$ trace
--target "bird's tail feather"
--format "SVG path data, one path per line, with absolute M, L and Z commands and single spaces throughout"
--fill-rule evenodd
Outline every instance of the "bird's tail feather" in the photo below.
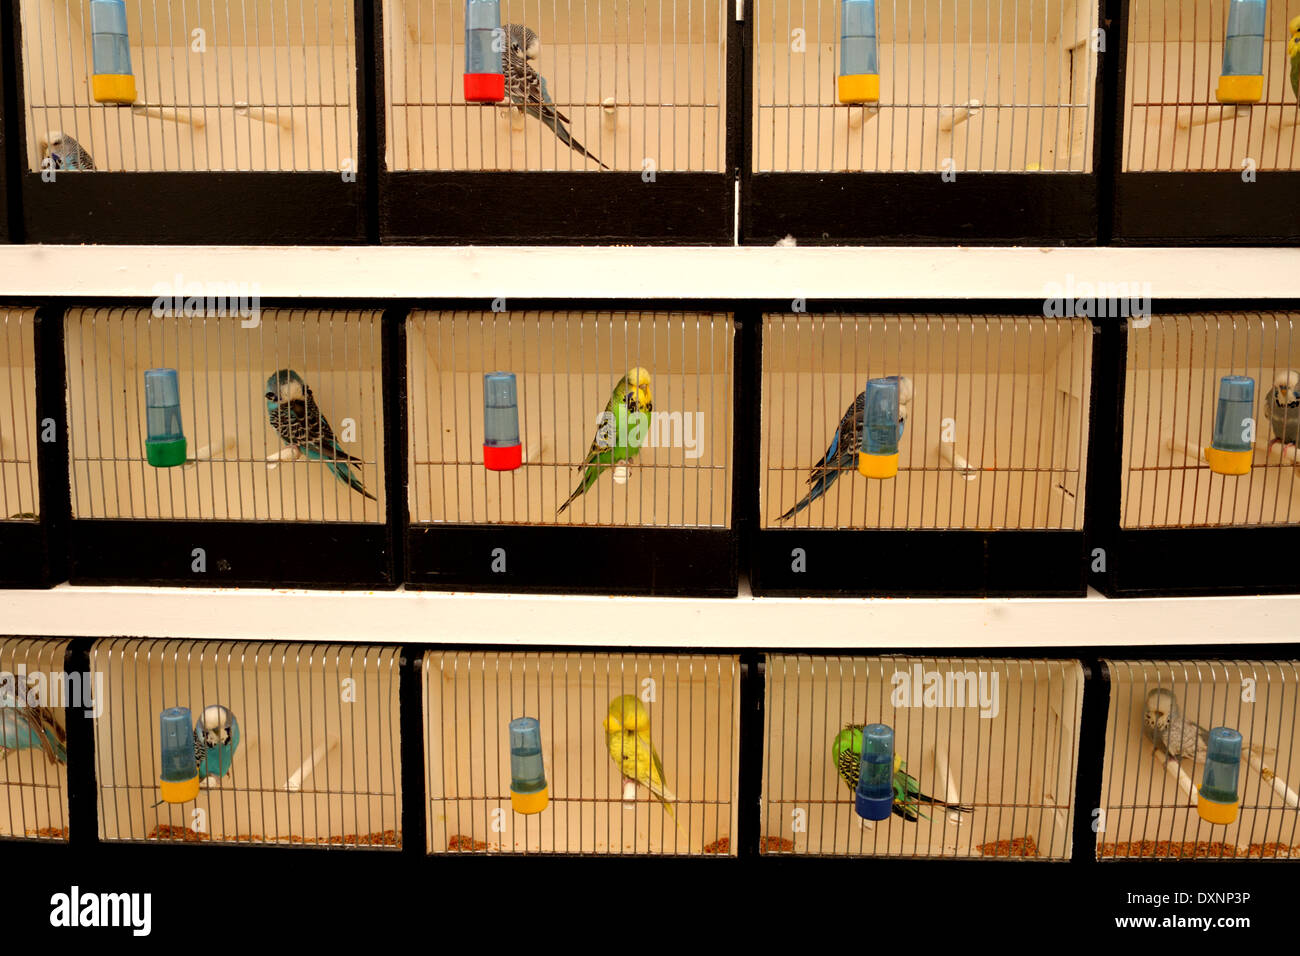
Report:
M 596 162 L 602 169 L 609 170 L 610 168 L 595 155 L 578 142 L 565 125 L 561 114 L 552 109 L 549 113 L 537 112 L 538 118 L 554 131 L 558 139 L 566 146 Z
M 839 475 L 839 468 L 827 471 L 818 478 L 808 493 L 778 519 L 780 521 L 786 521 L 806 508 L 823 495 L 834 483 Z
M 325 460 L 327 468 L 341 481 L 360 493 L 366 498 L 377 501 L 377 497 L 366 489 L 360 476 L 350 468 L 348 462 L 339 460 Z
M 588 465 L 581 481 L 569 496 L 557 510 L 557 516 L 566 510 L 572 502 L 584 494 L 595 482 L 606 466 L 602 465 Z

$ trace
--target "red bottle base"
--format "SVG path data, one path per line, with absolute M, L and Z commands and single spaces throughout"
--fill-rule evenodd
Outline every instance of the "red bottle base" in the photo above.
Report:
M 518 469 L 522 463 L 522 445 L 508 446 L 491 446 L 483 445 L 484 467 L 494 471 L 505 471 Z
M 499 73 L 476 74 L 464 73 L 464 97 L 467 102 L 499 102 L 503 100 L 505 95 L 504 75 Z

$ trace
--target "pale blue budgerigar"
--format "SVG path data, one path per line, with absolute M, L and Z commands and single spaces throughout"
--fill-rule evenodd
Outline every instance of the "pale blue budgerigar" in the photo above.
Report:
M 1161 687 L 1151 689 L 1146 698 L 1143 722 L 1146 733 L 1160 749 L 1173 758 L 1190 757 L 1195 758 L 1205 753 L 1208 736 L 1207 731 L 1183 716 L 1173 690 Z
M 540 41 L 536 33 L 528 27 L 517 24 L 507 24 L 505 28 L 505 46 L 503 58 L 503 69 L 507 96 L 513 105 L 539 120 L 552 129 L 561 142 L 580 154 L 589 157 L 603 169 L 610 169 L 574 138 L 568 128 L 571 120 L 556 108 L 549 93 L 546 81 L 530 63 L 540 54 Z
M 265 396 L 269 423 L 287 446 L 295 447 L 310 459 L 322 461 L 338 479 L 371 500 L 378 500 L 365 487 L 357 470 L 361 463 L 359 459 L 347 453 L 338 442 L 329 423 L 322 414 L 310 389 L 300 375 L 292 369 L 280 369 L 267 379 Z
M 1265 411 L 1273 436 L 1270 445 L 1274 442 L 1296 445 L 1300 445 L 1300 373 L 1293 370 L 1287 370 L 1278 374 L 1273 385 L 1265 395 Z
M 229 773 L 240 742 L 240 732 L 237 720 L 233 712 L 223 705 L 211 705 L 204 707 L 195 723 L 194 732 L 195 757 L 200 778 L 205 778 L 209 776 L 222 777 Z
M 810 486 L 809 492 L 777 520 L 782 521 L 790 519 L 825 494 L 843 472 L 853 472 L 857 469 L 866 399 L 864 391 L 859 393 L 844 414 L 826 452 L 813 466 L 805 482 Z M 913 393 L 912 382 L 905 376 L 898 376 L 899 419 L 898 424 L 898 438 L 902 437 Z
M 7 758 L 13 751 L 40 749 L 51 763 L 67 764 L 67 736 L 65 728 L 50 708 L 32 704 L 28 694 L 31 685 L 23 686 L 17 683 L 21 678 L 12 674 L 10 679 L 0 681 L 0 758 Z
M 90 154 L 74 137 L 59 130 L 50 130 L 47 134 L 39 139 L 43 159 L 49 159 L 51 168 L 60 171 L 92 171 L 96 168 Z

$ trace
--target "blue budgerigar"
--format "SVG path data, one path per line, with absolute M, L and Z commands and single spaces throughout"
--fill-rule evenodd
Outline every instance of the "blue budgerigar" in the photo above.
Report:
M 265 396 L 269 422 L 286 445 L 296 448 L 310 459 L 322 461 L 338 479 L 371 500 L 378 500 L 365 487 L 359 472 L 360 460 L 346 452 L 338 442 L 329 423 L 322 414 L 309 387 L 298 373 L 291 369 L 280 369 L 267 379 Z
M 51 763 L 67 764 L 67 736 L 65 728 L 49 708 L 31 703 L 27 696 L 28 688 L 19 686 L 16 678 L 0 681 L 0 758 L 7 758 L 13 751 L 40 749 Z
M 811 486 L 808 492 L 777 520 L 786 522 L 825 494 L 843 472 L 855 471 L 857 467 L 866 397 L 865 391 L 859 393 L 846 411 L 823 457 L 814 464 L 805 482 Z M 898 436 L 901 440 L 910 406 L 913 390 L 911 380 L 905 376 L 898 376 L 899 409 Z
M 43 159 L 49 159 L 51 168 L 58 171 L 92 171 L 96 168 L 90 154 L 74 137 L 59 130 L 51 130 L 44 136 L 39 138 Z
M 235 714 L 223 705 L 210 705 L 203 708 L 196 721 L 193 734 L 196 762 L 200 778 L 205 779 L 210 776 L 222 777 L 229 773 L 240 742 L 240 730 Z
M 507 96 L 513 105 L 539 120 L 552 129 L 561 142 L 576 152 L 593 160 L 603 169 L 609 168 L 575 139 L 568 129 L 570 119 L 557 109 L 549 93 L 546 81 L 531 64 L 540 54 L 540 41 L 534 30 L 520 24 L 507 24 L 505 28 L 505 48 L 503 58 L 503 68 Z

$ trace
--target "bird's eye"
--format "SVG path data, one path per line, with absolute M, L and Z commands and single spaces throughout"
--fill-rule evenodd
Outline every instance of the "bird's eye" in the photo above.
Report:
M 268 391 L 265 396 L 267 400 L 275 400 L 275 393 Z

